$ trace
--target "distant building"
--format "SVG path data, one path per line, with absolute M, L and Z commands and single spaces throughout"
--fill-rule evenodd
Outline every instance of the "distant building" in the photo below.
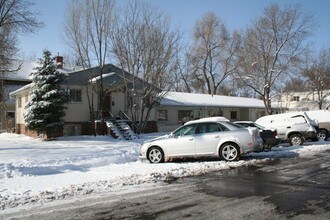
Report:
M 286 93 L 279 94 L 275 97 L 272 100 L 272 104 L 276 105 L 280 111 L 284 112 L 289 111 L 306 110 L 304 111 L 311 110 L 319 110 L 318 100 L 318 96 L 316 92 L 284 92 Z M 326 109 L 330 104 L 330 90 L 326 90 L 325 89 L 324 94 L 328 96 L 325 99 L 323 103 L 323 109 Z
M 37 65 L 37 62 L 25 62 L 17 61 L 12 64 L 12 70 L 19 68 L 17 71 L 10 72 L 0 71 L 0 132 L 4 130 L 10 130 L 15 128 L 15 98 L 11 97 L 9 94 L 25 85 L 26 85 L 32 82 L 30 74 Z
M 160 131 L 170 131 L 176 128 L 186 122 L 192 120 L 206 117 L 219 116 L 225 117 L 232 121 L 246 120 L 247 121 L 254 121 L 260 117 L 265 115 L 265 107 L 262 100 L 257 99 L 231 96 L 227 96 L 203 94 L 190 93 L 172 92 L 168 92 L 161 101 L 156 111 L 156 119 L 159 132 Z

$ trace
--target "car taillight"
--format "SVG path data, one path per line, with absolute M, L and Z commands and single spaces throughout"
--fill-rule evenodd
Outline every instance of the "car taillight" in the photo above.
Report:
M 272 132 L 272 136 L 275 137 L 277 136 L 277 131 L 276 130 Z
M 247 128 L 250 134 L 253 138 L 255 138 L 259 136 L 260 136 L 259 131 L 259 129 L 253 127 L 249 127 Z

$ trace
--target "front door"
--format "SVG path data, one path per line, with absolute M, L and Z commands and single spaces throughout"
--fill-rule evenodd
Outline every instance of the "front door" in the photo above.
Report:
M 166 148 L 168 156 L 191 156 L 195 155 L 195 133 L 197 125 L 195 124 L 191 124 L 193 125 L 188 125 L 184 126 L 177 130 L 173 133 L 173 137 L 167 139 L 166 142 Z
M 111 112 L 111 95 L 110 93 L 106 93 L 104 96 L 103 101 L 103 109 L 104 111 L 102 112 L 102 116 L 106 118 L 109 118 L 110 117 L 110 113 L 108 112 Z
M 212 155 L 216 153 L 217 146 L 220 140 L 221 136 L 221 132 L 218 123 L 200 123 L 198 129 L 197 127 L 197 132 L 195 140 L 196 151 L 196 155 Z

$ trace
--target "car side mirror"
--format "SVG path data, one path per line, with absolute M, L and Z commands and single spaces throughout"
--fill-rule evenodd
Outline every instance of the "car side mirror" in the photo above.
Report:
M 173 133 L 171 133 L 167 136 L 170 138 L 177 138 L 177 136 Z

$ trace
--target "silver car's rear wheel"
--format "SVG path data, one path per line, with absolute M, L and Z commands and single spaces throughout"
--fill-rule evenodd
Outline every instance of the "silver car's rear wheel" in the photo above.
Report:
M 235 161 L 239 159 L 240 155 L 239 147 L 237 145 L 230 143 L 228 143 L 221 146 L 220 151 L 220 157 L 222 160 L 231 161 Z
M 150 163 L 159 163 L 164 162 L 164 154 L 161 148 L 157 147 L 153 147 L 148 151 L 147 155 L 147 159 L 148 159 Z

